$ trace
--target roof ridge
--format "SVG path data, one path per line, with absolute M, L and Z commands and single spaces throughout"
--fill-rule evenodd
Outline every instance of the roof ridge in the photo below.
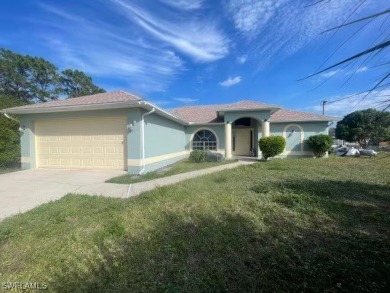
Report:
M 117 92 L 120 92 L 131 96 L 138 99 L 139 100 L 145 100 L 144 98 L 134 94 L 128 92 L 120 89 L 121 90 L 117 90 Z M 110 92 L 108 93 L 112 93 L 114 92 Z
M 168 110 L 171 111 L 182 109 L 200 107 L 219 107 L 223 109 L 224 106 L 227 106 L 234 105 L 247 102 L 256 103 L 260 103 L 264 105 L 274 106 L 279 107 L 278 105 L 257 101 L 246 99 L 248 100 L 242 100 L 235 102 L 231 103 L 217 104 L 212 104 L 194 105 L 183 106 L 179 107 L 170 109 Z
M 334 117 L 322 114 L 309 112 L 300 110 L 289 109 L 281 107 L 278 111 L 281 110 L 285 110 L 293 112 L 306 113 L 304 114 L 316 115 L 325 117 L 334 118 Z

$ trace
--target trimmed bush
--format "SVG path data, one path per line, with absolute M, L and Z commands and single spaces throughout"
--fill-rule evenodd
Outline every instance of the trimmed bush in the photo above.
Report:
M 271 157 L 273 157 L 280 154 L 284 151 L 286 144 L 286 143 L 285 139 L 281 136 L 271 136 L 267 137 L 262 137 L 259 141 L 259 145 L 260 149 L 262 152 L 263 158 L 266 160 Z
M 197 163 L 204 162 L 205 162 L 208 156 L 208 152 L 207 151 L 199 150 L 192 150 L 189 157 L 190 161 Z
M 333 143 L 333 140 L 331 136 L 323 134 L 318 134 L 320 135 L 315 135 L 308 138 L 307 142 L 309 147 L 317 158 L 323 157 L 331 148 Z

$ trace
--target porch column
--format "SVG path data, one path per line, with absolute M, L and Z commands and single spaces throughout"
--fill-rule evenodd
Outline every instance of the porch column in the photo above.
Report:
M 265 120 L 263 120 L 262 123 L 262 137 L 269 137 L 270 135 L 270 125 L 269 121 Z
M 226 122 L 225 127 L 225 158 L 228 159 L 232 158 L 232 126 L 230 122 Z

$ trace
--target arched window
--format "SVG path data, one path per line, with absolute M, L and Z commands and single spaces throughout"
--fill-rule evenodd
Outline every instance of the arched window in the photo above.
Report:
M 214 133 L 209 130 L 205 129 L 204 129 L 197 131 L 193 137 L 192 144 L 192 149 L 195 150 L 217 150 L 217 139 Z

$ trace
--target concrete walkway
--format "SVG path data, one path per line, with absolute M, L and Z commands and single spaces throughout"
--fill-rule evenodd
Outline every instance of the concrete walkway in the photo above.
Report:
M 62 198 L 65 194 L 72 193 L 94 195 L 119 198 L 126 198 L 137 195 L 143 192 L 148 191 L 160 186 L 171 185 L 189 179 L 216 172 L 237 167 L 242 165 L 255 163 L 252 161 L 239 161 L 237 162 L 200 170 L 175 175 L 129 185 L 125 184 L 104 183 L 110 178 L 126 174 L 124 171 L 71 170 L 55 169 L 34 169 L 9 173 L 0 175 L 0 220 L 6 217 L 19 213 L 27 211 L 44 203 Z
M 239 161 L 237 162 L 223 165 L 199 170 L 188 172 L 170 176 L 142 182 L 131 184 L 123 184 L 103 183 L 92 186 L 91 185 L 82 187 L 77 190 L 77 193 L 110 197 L 121 198 L 125 198 L 138 195 L 143 192 L 149 191 L 154 189 L 158 187 L 170 185 L 178 183 L 185 180 L 220 171 L 237 167 L 242 165 L 255 163 L 253 161 Z
M 27 211 L 44 203 L 58 199 L 69 193 L 84 193 L 84 191 L 102 191 L 102 193 L 109 193 L 116 196 L 127 196 L 128 186 L 120 186 L 116 184 L 111 185 L 103 182 L 113 177 L 122 175 L 127 173 L 124 171 L 106 170 L 76 170 L 54 169 L 31 169 L 28 170 L 13 172 L 0 175 L 0 219 L 16 214 Z
M 254 162 L 243 161 L 239 161 L 234 163 L 203 169 L 190 172 L 183 173 L 175 175 L 138 183 L 132 184 L 129 187 L 128 197 L 135 196 L 143 192 L 152 190 L 157 187 L 171 185 L 189 179 L 216 172 L 237 167 L 246 164 L 251 164 Z

